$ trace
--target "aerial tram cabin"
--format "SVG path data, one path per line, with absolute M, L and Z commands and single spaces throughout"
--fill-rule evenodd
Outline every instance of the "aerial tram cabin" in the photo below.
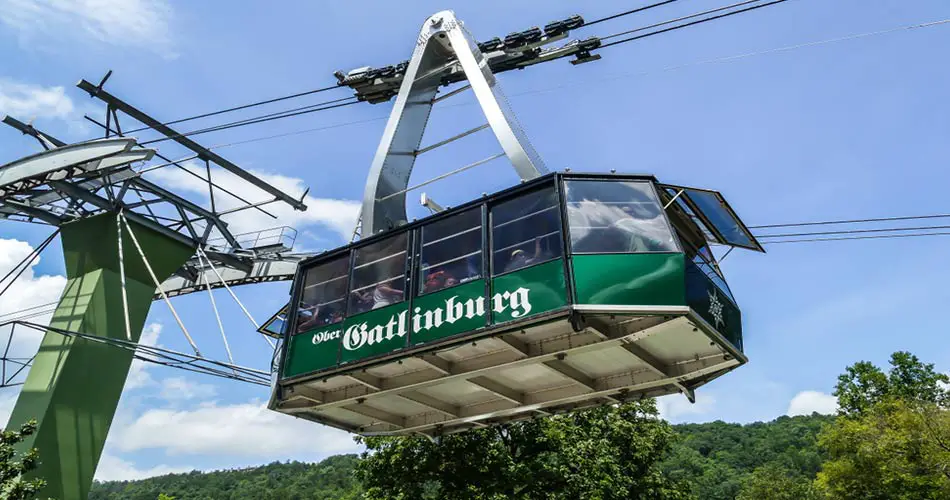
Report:
M 560 173 L 548 175 L 317 256 L 301 263 L 284 327 L 286 336 L 270 408 L 363 435 L 421 434 L 434 435 L 630 399 L 680 393 L 693 400 L 695 389 L 745 363 L 740 311 L 710 249 L 710 243 L 762 251 L 758 242 L 718 192 L 663 184 L 652 176 Z
M 442 11 L 425 20 L 410 61 L 383 69 L 362 68 L 337 74 L 340 84 L 352 87 L 362 101 L 379 102 L 396 98 L 369 174 L 361 210 L 361 240 L 303 261 L 296 272 L 290 304 L 261 330 L 283 338 L 274 373 L 270 409 L 364 435 L 437 435 L 636 398 L 681 393 L 694 402 L 694 389 L 744 364 L 740 311 L 709 245 L 763 249 L 718 192 L 663 184 L 650 175 L 548 173 L 511 111 L 492 71 L 517 68 L 553 57 L 576 56 L 575 64 L 596 60 L 588 44 L 574 41 L 549 50 L 541 46 L 564 38 L 580 17 L 491 43 L 479 44 L 451 11 Z M 487 128 L 491 130 L 503 151 L 456 172 L 505 156 L 522 182 L 517 186 L 447 210 L 428 204 L 439 212 L 422 220 L 408 221 L 405 196 L 416 157 Z M 488 122 L 425 147 L 420 146 L 434 104 L 470 89 Z M 455 82 L 466 84 L 439 97 L 440 88 Z

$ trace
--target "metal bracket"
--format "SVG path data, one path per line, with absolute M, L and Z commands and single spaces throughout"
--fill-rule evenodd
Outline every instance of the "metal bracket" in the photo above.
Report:
M 451 11 L 442 11 L 428 18 L 423 26 L 371 168 L 364 193 L 361 234 L 367 236 L 405 224 L 407 220 L 405 193 L 431 110 L 445 75 L 460 66 L 492 130 L 520 178 L 527 181 L 548 172 L 518 124 L 498 83 L 476 41 Z

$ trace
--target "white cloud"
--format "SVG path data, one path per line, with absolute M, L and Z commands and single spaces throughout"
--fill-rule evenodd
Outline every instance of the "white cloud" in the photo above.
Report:
M 147 370 L 149 363 L 138 359 L 133 359 L 124 389 L 125 391 L 151 386 L 155 384 L 153 377 Z M 158 323 L 150 323 L 145 326 L 139 340 L 139 345 L 154 346 L 159 346 L 158 339 L 161 333 L 163 326 Z
M 836 398 L 832 395 L 816 391 L 802 391 L 795 395 L 791 401 L 786 412 L 788 416 L 805 415 L 810 415 L 814 412 L 821 414 L 832 414 L 836 412 L 838 407 Z
M 224 217 L 233 233 L 237 234 L 284 226 L 289 226 L 299 230 L 310 225 L 320 225 L 338 234 L 346 241 L 352 233 L 360 207 L 360 202 L 352 200 L 307 197 L 303 201 L 309 208 L 304 212 L 298 211 L 282 202 L 270 204 L 263 208 L 276 215 L 276 220 L 254 209 L 249 209 Z M 201 196 L 205 206 L 209 205 L 207 183 L 175 167 L 166 167 L 145 175 L 168 187 L 190 191 Z M 272 196 L 242 180 L 229 172 L 216 168 L 211 171 L 215 183 L 253 203 L 269 200 Z M 297 199 L 307 187 L 302 179 L 250 170 L 252 174 Z M 221 209 L 233 208 L 243 204 L 233 198 L 216 190 L 216 208 Z M 199 175 L 205 175 L 205 170 L 190 162 L 187 167 Z
M 127 452 L 149 449 L 161 449 L 170 455 L 212 455 L 236 457 L 252 457 L 258 460 L 281 460 L 293 455 L 307 455 L 301 458 L 313 459 L 339 453 L 359 451 L 359 447 L 348 433 L 271 411 L 257 401 L 231 405 L 206 404 L 190 410 L 148 409 L 128 425 L 113 431 L 114 438 L 110 440 L 120 451 Z
M 195 399 L 207 399 L 216 395 L 217 391 L 213 385 L 194 382 L 183 377 L 170 377 L 162 380 L 161 389 L 159 393 L 160 397 L 170 402 Z
M 690 403 L 688 399 L 684 396 L 679 394 L 664 396 L 657 399 L 657 405 L 661 418 L 667 420 L 676 421 L 693 420 L 689 417 L 695 417 L 709 414 L 713 412 L 715 408 L 716 402 L 715 398 L 707 392 L 696 392 L 696 403 Z
M 95 479 L 99 481 L 108 481 L 135 480 L 168 474 L 189 472 L 195 469 L 189 466 L 178 466 L 160 465 L 145 469 L 140 469 L 130 462 L 106 452 L 101 455 L 96 471 Z
M 0 297 L 0 323 L 17 319 L 21 319 L 40 325 L 47 325 L 52 317 L 52 311 L 61 296 L 67 280 L 64 276 L 36 275 L 34 268 L 40 261 L 40 257 L 35 259 Z M 0 239 L 0 277 L 4 276 L 32 252 L 33 248 L 29 243 L 12 239 Z M 28 358 L 36 353 L 43 335 L 41 331 L 18 326 L 9 348 L 9 356 L 14 357 Z M 0 332 L 0 345 L 5 349 L 9 330 L 3 327 Z M 21 381 L 26 375 L 25 369 L 16 379 Z M 0 283 L 0 289 L 10 283 L 8 279 Z
M 7 78 L 0 78 L 0 115 L 9 115 L 26 120 L 31 120 L 35 118 L 59 118 L 64 119 L 71 116 L 75 109 L 73 102 L 65 93 L 64 87 L 60 86 L 47 87 L 20 82 Z M 2 0 L 0 0 L 0 8 L 2 8 Z
M 142 48 L 156 52 L 167 58 L 173 58 L 177 56 L 172 47 L 171 23 L 173 15 L 171 7 L 166 0 L 0 0 L 0 23 L 12 29 L 19 37 L 21 44 L 25 46 L 42 46 L 51 42 L 70 43 L 92 41 L 105 44 Z

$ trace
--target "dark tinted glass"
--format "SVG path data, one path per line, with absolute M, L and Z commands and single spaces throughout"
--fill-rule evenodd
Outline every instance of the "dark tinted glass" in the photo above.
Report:
M 493 274 L 500 274 L 561 257 L 561 221 L 553 188 L 546 188 L 524 194 L 491 207 L 492 235 L 492 256 Z
M 571 235 L 572 251 L 576 253 L 628 253 L 673 252 L 678 250 L 670 227 L 651 184 L 646 182 L 597 181 L 580 180 L 565 182 L 568 217 Z
M 739 222 L 729 211 L 722 200 L 713 192 L 693 190 L 687 190 L 688 196 L 723 236 L 726 243 L 738 246 L 755 248 L 755 244 L 744 231 Z
M 429 293 L 480 278 L 482 270 L 482 244 L 481 209 L 473 209 L 424 226 L 421 231 L 421 248 L 419 276 L 419 294 Z
M 305 275 L 302 293 L 297 312 L 298 317 L 297 322 L 296 332 L 302 332 L 341 321 L 345 314 L 345 300 L 347 292 L 348 264 L 348 255 L 337 258 L 317 265 L 307 270 Z
M 349 303 L 348 316 L 400 302 L 405 298 L 406 264 L 408 233 L 404 232 L 355 250 L 354 265 Z

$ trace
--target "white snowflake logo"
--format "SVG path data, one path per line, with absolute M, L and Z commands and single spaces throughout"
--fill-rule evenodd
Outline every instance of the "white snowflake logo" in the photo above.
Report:
M 711 292 L 707 291 L 709 299 L 709 312 L 713 317 L 715 321 L 717 330 L 719 329 L 721 324 L 724 324 L 723 312 L 724 308 L 723 304 L 719 299 L 716 289 Z

